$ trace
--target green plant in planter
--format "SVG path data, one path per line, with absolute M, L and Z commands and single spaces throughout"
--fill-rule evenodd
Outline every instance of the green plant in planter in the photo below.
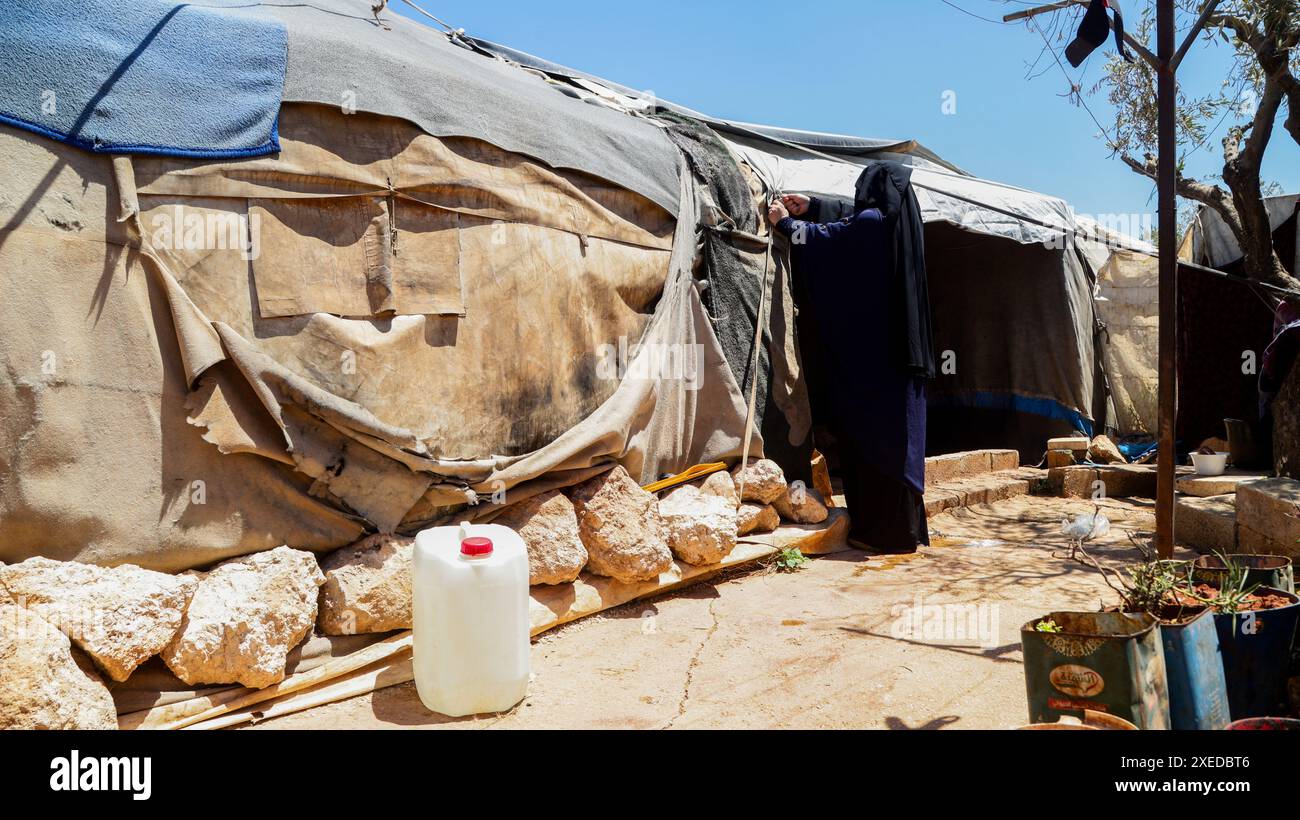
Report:
M 1086 566 L 1097 570 L 1110 588 L 1121 597 L 1124 611 L 1149 614 L 1160 620 L 1168 620 L 1170 607 L 1178 608 L 1180 602 L 1176 593 L 1191 577 L 1191 562 L 1183 560 L 1159 559 L 1153 549 L 1130 535 L 1130 539 L 1141 555 L 1139 562 L 1119 570 L 1100 561 L 1080 545 L 1075 560 Z
M 1129 611 L 1144 612 L 1160 618 L 1165 606 L 1177 602 L 1173 592 L 1190 578 L 1190 565 L 1187 561 L 1150 559 L 1128 568 L 1129 579 L 1125 586 L 1127 591 L 1121 594 Z
M 1216 551 L 1215 555 L 1223 564 L 1224 568 L 1222 577 L 1216 596 L 1202 596 L 1196 592 L 1193 581 L 1189 575 L 1187 592 L 1192 597 L 1219 613 L 1234 614 L 1243 611 L 1246 599 L 1260 589 L 1260 584 L 1247 585 L 1248 569 L 1245 565 L 1231 560 L 1223 553 Z
M 1051 619 L 1045 619 L 1038 622 L 1035 626 L 1035 630 L 1039 632 L 1050 633 L 1059 633 L 1063 630 Z

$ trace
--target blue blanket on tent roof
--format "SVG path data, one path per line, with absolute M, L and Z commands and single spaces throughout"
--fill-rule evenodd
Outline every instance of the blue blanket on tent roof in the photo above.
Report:
M 261 155 L 279 151 L 277 127 L 287 59 L 287 35 L 282 23 L 239 10 L 234 0 L 193 5 L 161 0 L 11 0 L 0 6 L 0 121 L 97 152 L 222 158 Z

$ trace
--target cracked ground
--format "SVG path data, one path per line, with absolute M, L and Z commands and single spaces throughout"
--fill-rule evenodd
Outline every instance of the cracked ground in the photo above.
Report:
M 790 574 L 762 568 L 738 572 L 658 598 L 633 602 L 543 634 L 532 645 L 533 678 L 526 701 L 503 715 L 450 719 L 427 712 L 410 683 L 258 724 L 255 728 L 850 728 L 909 729 L 1010 728 L 1027 722 L 1019 627 L 1032 618 L 1060 609 L 1093 610 L 1116 599 L 1095 571 L 1064 559 L 1061 518 L 1094 509 L 1090 500 L 1022 497 L 942 514 L 929 522 L 935 546 L 915 556 L 875 557 L 854 550 L 823 556 Z M 1101 502 L 1112 523 L 1111 534 L 1088 550 L 1099 558 L 1117 563 L 1137 556 L 1130 537 L 1153 530 L 1153 503 L 1138 499 L 1112 499 Z

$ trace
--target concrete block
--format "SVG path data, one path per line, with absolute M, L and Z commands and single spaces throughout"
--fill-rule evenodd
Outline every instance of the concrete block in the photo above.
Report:
M 1095 483 L 1098 479 L 1098 470 L 1092 467 L 1077 465 L 1048 469 L 1049 481 L 1056 492 L 1060 495 L 1067 497 L 1089 498 L 1093 496 Z
M 1047 445 L 1047 450 L 1060 449 L 1069 450 L 1073 452 L 1086 454 L 1089 448 L 1091 441 L 1087 436 L 1066 436 L 1053 438 L 1048 440 Z
M 1269 477 L 1265 473 L 1230 470 L 1221 476 L 1201 476 L 1193 475 L 1181 476 L 1176 479 L 1176 488 L 1178 492 L 1193 496 L 1206 497 L 1236 493 L 1239 485 Z
M 1004 500 L 1015 497 L 1030 494 L 1031 486 L 1029 480 L 1017 479 L 998 480 L 990 485 L 987 494 L 987 503 Z
M 1272 538 L 1250 527 L 1242 525 L 1238 520 L 1237 537 L 1238 552 L 1254 554 L 1264 554 L 1288 556 L 1295 560 L 1300 560 L 1300 544 L 1288 543 Z
M 961 506 L 962 495 L 951 490 L 937 488 L 928 489 L 924 497 L 924 504 L 927 517 L 933 517 L 949 509 Z
M 1047 451 L 1047 457 L 1046 462 L 1049 469 L 1071 466 L 1076 464 L 1076 459 L 1073 451 L 1065 449 L 1054 449 Z
M 1176 499 L 1175 535 L 1177 543 L 1192 547 L 1202 553 L 1222 552 L 1226 554 L 1237 552 L 1237 534 L 1235 496 L 1230 493 L 1211 497 L 1181 496 Z
M 990 470 L 994 472 L 1005 470 L 1013 470 L 1020 467 L 1020 456 L 1018 451 L 1014 450 L 995 449 L 988 451 L 990 462 Z
M 1154 498 L 1157 490 L 1157 471 L 1152 467 L 1129 465 L 1110 465 L 1098 469 L 1099 477 L 1105 484 L 1107 496 L 1116 498 L 1131 497 Z
M 1049 482 L 1054 492 L 1065 497 L 1092 498 L 1098 481 L 1102 482 L 1106 496 L 1114 498 L 1129 497 L 1154 498 L 1156 491 L 1156 473 L 1154 469 L 1135 465 L 1111 465 L 1100 467 L 1078 465 L 1052 468 L 1048 471 Z
M 950 482 L 977 475 L 989 473 L 991 464 L 989 450 L 977 450 L 930 457 L 925 460 L 926 478 L 926 486 Z
M 1264 547 L 1255 551 L 1294 556 L 1300 553 L 1300 481 L 1287 478 L 1270 478 L 1239 484 L 1236 495 L 1237 513 L 1239 528 L 1250 531 L 1247 536 L 1254 545 Z

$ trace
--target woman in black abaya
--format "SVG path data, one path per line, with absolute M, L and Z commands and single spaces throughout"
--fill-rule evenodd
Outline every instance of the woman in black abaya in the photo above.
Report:
M 929 541 L 923 501 L 927 380 L 933 377 L 935 368 L 920 212 L 910 181 L 911 168 L 897 163 L 880 161 L 868 167 L 858 179 L 852 212 L 836 213 L 836 204 L 794 194 L 772 202 L 768 216 L 778 231 L 790 238 L 794 268 L 815 319 L 813 326 L 829 416 L 823 420 L 838 440 L 844 489 L 852 524 L 850 540 L 857 546 L 879 552 L 910 552 Z M 796 215 L 823 220 L 802 222 Z

